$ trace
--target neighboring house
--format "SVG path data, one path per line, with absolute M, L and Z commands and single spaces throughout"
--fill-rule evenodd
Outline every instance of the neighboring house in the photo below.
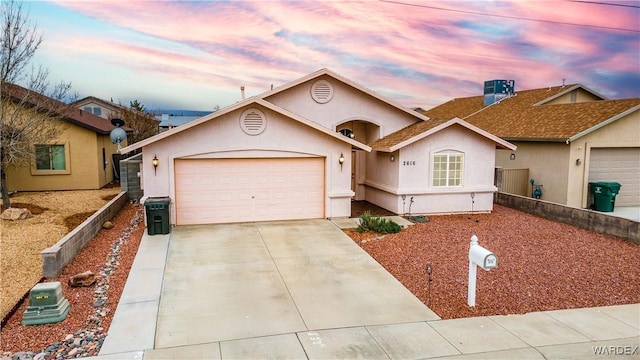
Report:
M 506 169 L 524 168 L 530 171 L 522 186 L 531 197 L 531 185 L 527 184 L 529 177 L 542 186 L 541 199 L 578 208 L 588 208 L 592 203 L 589 193 L 589 181 L 615 181 L 623 185 L 615 201 L 616 206 L 640 206 L 640 98 L 617 100 L 608 100 L 591 89 L 579 84 L 505 93 L 501 92 L 504 81 L 497 80 L 485 83 L 485 94 L 473 97 L 455 99 L 422 113 L 432 118 L 444 118 L 457 117 L 518 146 L 517 152 L 499 150 L 496 157 L 496 166 Z
M 30 166 L 18 167 L 12 166 L 7 169 L 7 184 L 9 191 L 77 190 L 82 189 L 99 189 L 114 180 L 114 171 L 112 161 L 113 154 L 117 154 L 117 146 L 111 142 L 109 135 L 114 126 L 108 121 L 91 113 L 67 106 L 68 111 L 60 117 L 65 123 L 62 131 L 58 137 L 45 144 L 34 144 L 37 157 L 33 159 Z M 3 98 L 8 94 L 17 99 L 23 99 L 25 91 L 30 93 L 28 97 L 33 103 L 50 104 L 51 109 L 64 108 L 63 104 L 55 100 L 15 85 L 7 85 Z
M 462 120 L 432 121 L 417 112 L 399 105 L 331 71 L 323 69 L 280 87 L 240 102 L 122 149 L 122 153 L 142 149 L 142 180 L 145 198 L 170 196 L 170 222 L 177 225 L 273 220 L 344 217 L 351 216 L 351 199 L 366 200 L 397 213 L 432 213 L 448 213 L 492 210 L 495 188 L 493 178 L 496 147 L 515 151 L 515 146 Z
M 89 96 L 82 99 L 75 101 L 72 105 L 85 111 L 109 120 L 116 114 L 124 110 L 128 110 L 129 109 L 125 106 L 91 96 Z

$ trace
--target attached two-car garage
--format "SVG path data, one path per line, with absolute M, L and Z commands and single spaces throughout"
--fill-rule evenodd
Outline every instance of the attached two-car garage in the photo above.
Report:
M 294 157 L 292 158 L 235 158 L 213 159 L 175 159 L 175 208 L 177 225 L 222 223 L 258 221 L 323 218 L 325 214 L 325 157 Z

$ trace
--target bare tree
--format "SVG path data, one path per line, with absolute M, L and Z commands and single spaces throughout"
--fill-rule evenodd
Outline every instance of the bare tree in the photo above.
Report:
M 49 92 L 48 70 L 41 66 L 35 67 L 30 64 L 32 59 L 43 40 L 42 35 L 38 33 L 37 26 L 30 23 L 21 2 L 5 0 L 0 3 L 0 176 L 0 187 L 3 207 L 8 208 L 10 204 L 6 179 L 6 172 L 9 167 L 30 165 L 35 156 L 35 145 L 49 143 L 61 134 L 66 123 L 62 120 L 70 107 L 62 101 L 69 95 L 71 85 L 63 82 L 54 85 L 52 91 Z M 25 87 L 15 85 L 19 83 L 25 84 Z
M 146 112 L 144 106 L 138 100 L 130 101 L 130 108 L 120 105 L 118 111 L 111 114 L 111 119 L 116 118 L 122 119 L 125 123 L 125 127 L 129 129 L 127 139 L 128 144 L 132 144 L 152 136 L 158 134 L 159 130 L 159 121 L 155 119 L 152 115 Z

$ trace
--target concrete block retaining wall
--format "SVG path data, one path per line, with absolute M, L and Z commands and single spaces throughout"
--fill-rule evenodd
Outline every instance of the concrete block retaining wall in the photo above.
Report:
M 500 192 L 496 195 L 495 203 L 513 208 L 544 218 L 573 225 L 578 227 L 597 232 L 618 237 L 636 244 L 640 244 L 640 223 L 632 220 L 617 217 L 594 211 L 588 209 L 574 208 L 559 204 L 517 195 L 514 195 Z
M 104 222 L 111 220 L 124 206 L 128 200 L 127 192 L 121 192 L 90 217 L 72 231 L 52 246 L 41 251 L 43 263 L 43 276 L 47 278 L 54 278 L 58 276 L 66 264 L 68 264 L 73 258 L 101 229 Z

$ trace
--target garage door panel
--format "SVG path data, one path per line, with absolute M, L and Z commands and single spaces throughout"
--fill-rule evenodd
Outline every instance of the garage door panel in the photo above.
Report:
M 590 153 L 589 176 L 589 182 L 604 181 L 612 181 L 619 182 L 622 186 L 619 193 L 616 198 L 615 206 L 640 206 L 640 148 L 592 148 Z
M 218 159 L 176 160 L 175 168 L 176 180 L 176 212 L 178 224 L 196 224 L 253 221 L 317 218 L 324 217 L 324 158 L 282 158 L 280 159 Z

